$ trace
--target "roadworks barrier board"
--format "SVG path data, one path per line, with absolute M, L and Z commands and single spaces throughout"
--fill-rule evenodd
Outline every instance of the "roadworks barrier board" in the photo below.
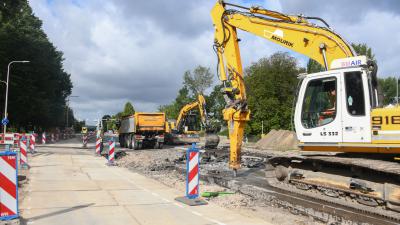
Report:
M 19 214 L 18 209 L 18 187 L 17 183 L 18 179 L 17 176 L 18 172 L 17 161 L 17 157 L 16 152 L 4 151 L 0 153 L 0 220 L 12 220 L 10 219 L 18 218 Z

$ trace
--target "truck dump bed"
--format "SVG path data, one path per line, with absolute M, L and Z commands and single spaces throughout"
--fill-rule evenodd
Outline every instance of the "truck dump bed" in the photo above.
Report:
M 155 113 L 139 112 L 141 113 L 136 113 L 133 115 L 125 117 L 121 120 L 121 125 L 119 129 L 119 133 L 121 134 L 128 133 L 148 132 L 164 132 L 166 128 L 166 120 L 165 113 Z
M 136 125 L 135 128 L 136 128 L 136 132 L 141 131 L 165 131 L 166 125 L 166 120 L 165 113 L 144 113 L 140 112 L 142 113 L 135 113 L 134 117 Z

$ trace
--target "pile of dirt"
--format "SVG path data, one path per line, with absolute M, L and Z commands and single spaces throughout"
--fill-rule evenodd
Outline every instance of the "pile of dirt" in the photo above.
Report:
M 256 144 L 256 148 L 259 149 L 278 150 L 282 151 L 289 150 L 297 150 L 298 148 L 298 141 L 295 132 L 287 130 L 271 130 L 268 134 L 259 140 Z

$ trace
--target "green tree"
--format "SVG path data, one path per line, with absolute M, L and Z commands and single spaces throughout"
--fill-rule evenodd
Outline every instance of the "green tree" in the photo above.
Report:
M 252 117 L 246 128 L 246 133 L 253 134 L 260 134 L 262 121 L 264 122 L 264 128 L 267 132 L 272 129 L 289 129 L 291 126 L 292 107 L 297 84 L 297 75 L 305 70 L 297 67 L 296 59 L 290 56 L 286 53 L 278 52 L 267 58 L 261 58 L 258 62 L 253 64 L 245 70 L 245 81 L 247 88 L 248 104 Z
M 104 115 L 102 118 L 103 128 L 103 132 L 107 132 L 107 131 L 112 129 L 113 125 L 111 119 L 113 118 L 109 115 Z
M 383 105 L 387 105 L 393 101 L 393 100 L 396 96 L 396 92 L 397 78 L 393 77 L 389 77 L 385 78 L 380 78 L 378 79 L 379 85 L 381 88 L 383 96 Z
M 133 106 L 130 102 L 127 102 L 124 107 L 124 109 L 122 113 L 122 116 L 126 116 L 133 115 L 135 112 L 135 110 Z
M 219 127 L 224 126 L 226 126 L 223 119 L 223 114 L 222 112 L 225 107 L 226 104 L 222 93 L 223 85 L 221 84 L 219 85 L 214 86 L 213 91 L 211 92 L 209 96 L 205 96 L 206 100 L 206 109 L 209 114 L 210 118 L 217 123 Z
M 183 77 L 184 81 L 183 83 L 188 89 L 191 93 L 192 97 L 194 97 L 200 94 L 204 94 L 205 90 L 211 86 L 213 82 L 213 79 L 214 75 L 210 72 L 210 68 L 205 67 L 201 66 L 197 66 L 193 71 L 187 71 L 185 72 Z
M 30 64 L 14 64 L 11 69 L 9 88 L 9 99 L 8 110 L 11 127 L 15 127 L 19 129 L 27 128 L 26 130 L 45 128 L 60 127 L 66 125 L 66 98 L 71 94 L 72 86 L 70 76 L 63 68 L 63 53 L 57 50 L 56 48 L 48 39 L 42 28 L 42 22 L 33 13 L 29 5 L 27 0 L 3 0 L 0 5 L 0 70 L 1 80 L 5 80 L 8 63 L 14 60 L 29 60 Z M 4 106 L 4 92 L 0 92 L 0 106 Z
M 316 61 L 312 59 L 309 59 L 309 60 L 307 64 L 307 72 L 308 74 L 313 73 L 315 73 L 320 72 L 325 70 L 325 67 L 320 64 Z
M 367 56 L 368 59 L 375 60 L 375 55 L 373 53 L 371 48 L 366 45 L 368 44 L 362 43 L 363 44 L 358 44 L 352 43 L 351 45 L 356 53 L 359 55 L 363 55 Z

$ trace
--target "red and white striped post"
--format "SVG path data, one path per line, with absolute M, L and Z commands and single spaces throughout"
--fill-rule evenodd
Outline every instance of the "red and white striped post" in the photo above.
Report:
M 36 136 L 33 132 L 30 136 L 30 151 L 32 154 L 36 153 L 35 149 L 36 141 L 36 137 L 34 136 Z
M 188 148 L 187 157 L 187 181 L 186 196 L 189 198 L 197 198 L 199 194 L 199 152 L 197 148 Z
M 95 153 L 95 155 L 100 156 L 101 154 L 101 143 L 102 141 L 100 137 L 99 136 L 96 140 Z
M 187 174 L 186 185 L 186 196 L 182 197 L 175 198 L 175 201 L 176 200 L 191 206 L 202 205 L 208 204 L 207 203 L 207 202 L 203 200 L 198 198 L 199 196 L 199 176 L 200 178 L 199 171 L 199 149 L 197 148 L 195 143 L 193 143 L 191 147 L 187 149 L 186 155 L 187 153 L 186 170 Z
M 29 168 L 28 162 L 27 151 L 27 143 L 26 139 L 22 138 L 24 139 L 20 140 L 20 162 L 21 168 L 25 168 L 25 169 Z
M 46 134 L 44 131 L 42 134 L 42 144 L 46 144 Z
M 88 141 L 88 137 L 85 133 L 82 137 L 83 145 L 84 148 L 88 147 L 87 146 Z
M 110 165 L 110 166 L 114 165 L 115 155 L 115 141 L 112 139 L 113 140 L 109 141 L 109 145 L 108 160 L 108 165 Z
M 9 220 L 14 219 L 19 217 L 18 206 L 18 199 L 17 170 L 18 170 L 17 165 L 17 157 L 16 152 L 4 151 L 6 152 L 0 152 L 0 181 L 1 179 L 0 186 L 0 220 Z
M 19 148 L 20 146 L 20 141 L 21 135 L 18 133 L 14 133 L 14 146 L 15 148 Z

